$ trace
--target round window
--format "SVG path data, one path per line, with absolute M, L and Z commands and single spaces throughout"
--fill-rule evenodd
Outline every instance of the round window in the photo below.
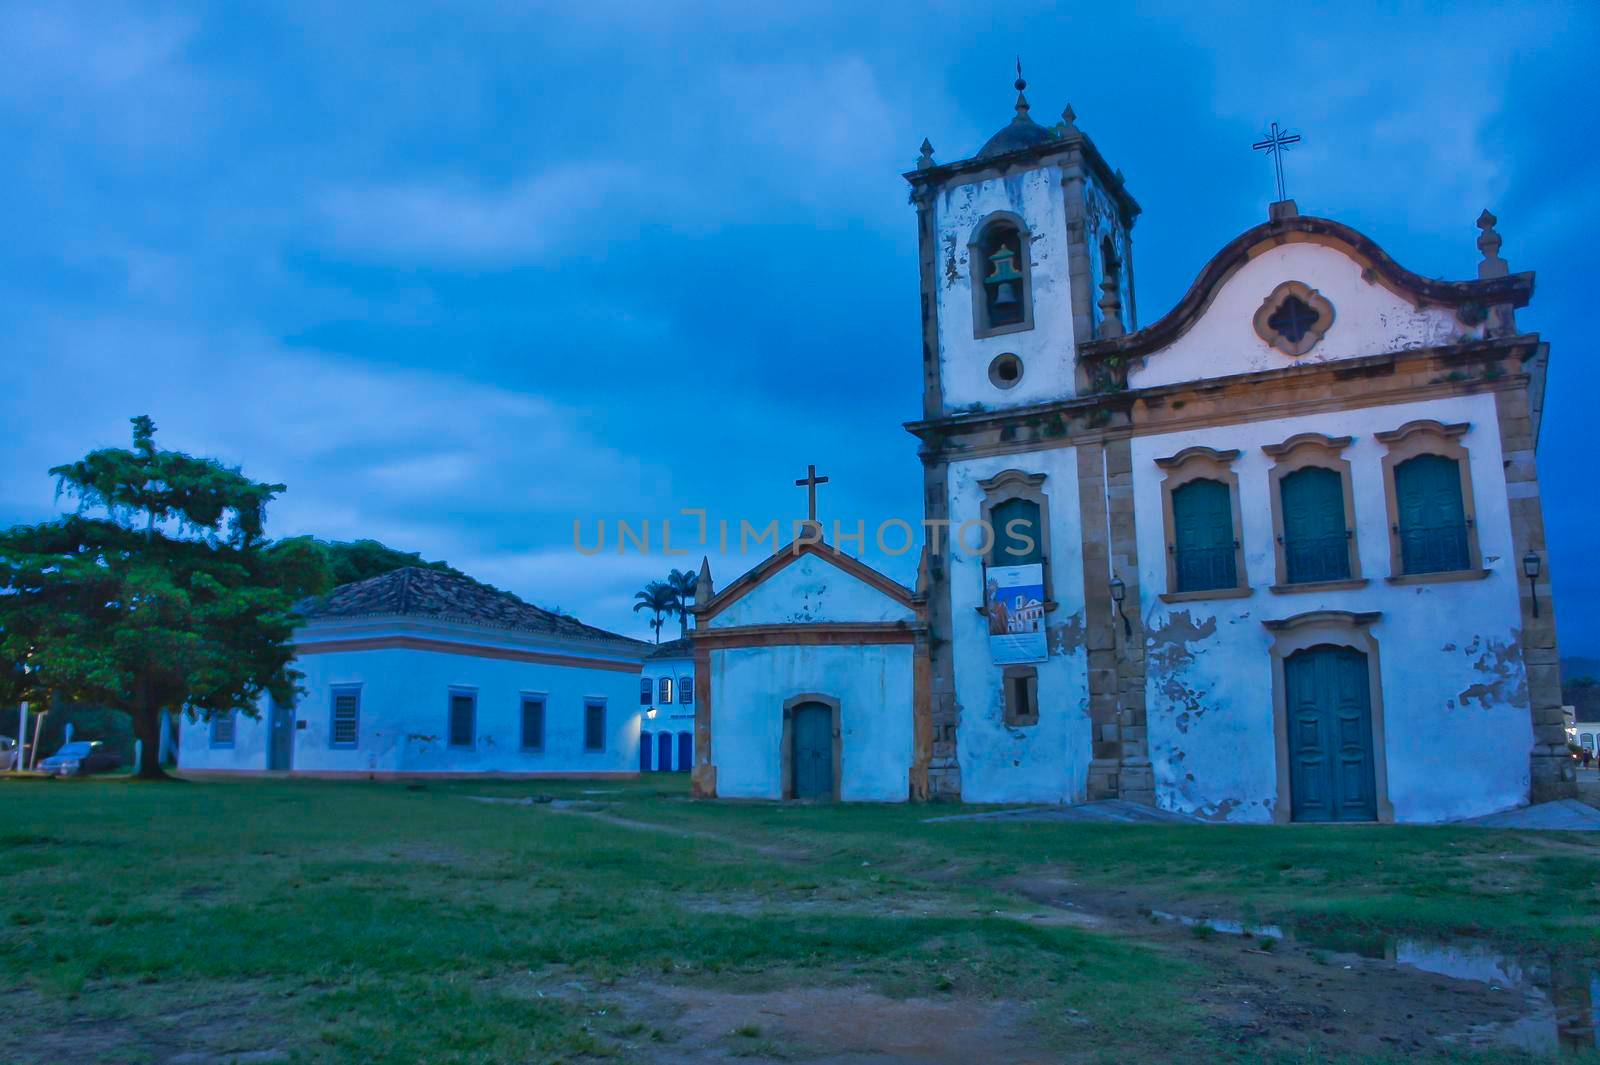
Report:
M 1015 386 L 1021 379 L 1023 370 L 1022 362 L 1015 353 L 1002 353 L 993 359 L 989 367 L 989 379 L 997 388 L 1009 389 Z

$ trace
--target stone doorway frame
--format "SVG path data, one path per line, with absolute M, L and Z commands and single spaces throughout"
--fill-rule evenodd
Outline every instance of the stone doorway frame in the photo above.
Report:
M 1273 715 L 1276 756 L 1277 797 L 1273 809 L 1273 821 L 1278 824 L 1291 824 L 1292 815 L 1287 694 L 1284 664 L 1292 654 L 1326 644 L 1353 649 L 1367 657 L 1376 818 L 1376 823 L 1393 823 L 1394 814 L 1388 791 L 1387 757 L 1378 641 L 1371 634 L 1370 625 L 1382 615 L 1376 611 L 1315 610 L 1279 620 L 1262 620 L 1273 637 L 1271 653 Z
M 795 695 L 785 700 L 782 710 L 782 725 L 780 741 L 781 797 L 783 801 L 794 801 L 793 760 L 793 719 L 795 709 L 804 704 L 815 703 L 830 708 L 830 732 L 832 755 L 832 786 L 829 800 L 835 802 L 841 801 L 842 778 L 842 752 L 841 707 L 838 699 L 822 693 L 808 692 Z

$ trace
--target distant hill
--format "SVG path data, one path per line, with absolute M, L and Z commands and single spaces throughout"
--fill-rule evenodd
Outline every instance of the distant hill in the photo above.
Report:
M 1590 678 L 1600 681 L 1600 659 L 1584 657 L 1563 657 L 1560 662 L 1563 681 L 1567 683 L 1583 678 Z

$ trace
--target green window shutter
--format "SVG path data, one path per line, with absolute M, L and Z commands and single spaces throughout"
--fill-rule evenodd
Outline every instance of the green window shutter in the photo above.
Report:
M 1012 566 L 1043 562 L 1043 532 L 1040 505 L 1030 500 L 1014 498 L 1005 500 L 992 508 L 990 514 L 994 543 L 991 563 L 996 566 Z M 1016 521 L 1016 536 L 1007 530 Z
M 1217 480 L 1203 479 L 1188 482 L 1171 492 L 1175 539 L 1171 548 L 1174 553 L 1178 592 L 1184 592 L 1237 587 L 1238 581 L 1230 486 Z
M 585 707 L 584 732 L 584 750 L 590 752 L 596 752 L 605 750 L 605 704 L 597 702 L 586 702 Z
M 541 751 L 544 746 L 545 701 L 538 698 L 524 697 L 521 706 L 521 746 L 524 750 Z
M 475 710 L 476 698 L 471 693 L 451 693 L 449 704 L 448 743 L 450 747 L 470 748 L 475 745 Z
M 1420 455 L 1397 465 L 1394 470 L 1395 488 L 1403 570 L 1407 575 L 1462 570 L 1468 569 L 1467 523 L 1462 500 L 1459 461 L 1438 455 Z
M 1342 479 L 1337 471 L 1318 467 L 1308 467 L 1288 474 L 1280 480 L 1280 498 L 1283 522 L 1283 548 L 1287 581 L 1291 583 L 1343 580 L 1350 577 L 1349 538 Z

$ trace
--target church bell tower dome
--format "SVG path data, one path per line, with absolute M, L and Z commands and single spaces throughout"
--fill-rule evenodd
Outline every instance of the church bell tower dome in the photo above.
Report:
M 1020 60 L 1018 66 L 1018 76 L 1014 84 L 1018 92 L 1015 118 L 991 137 L 976 154 L 975 158 L 988 158 L 1039 145 L 1059 139 L 1056 133 L 1032 120 L 1029 114 L 1030 109 L 1024 93 L 1027 82 L 1021 77 Z

